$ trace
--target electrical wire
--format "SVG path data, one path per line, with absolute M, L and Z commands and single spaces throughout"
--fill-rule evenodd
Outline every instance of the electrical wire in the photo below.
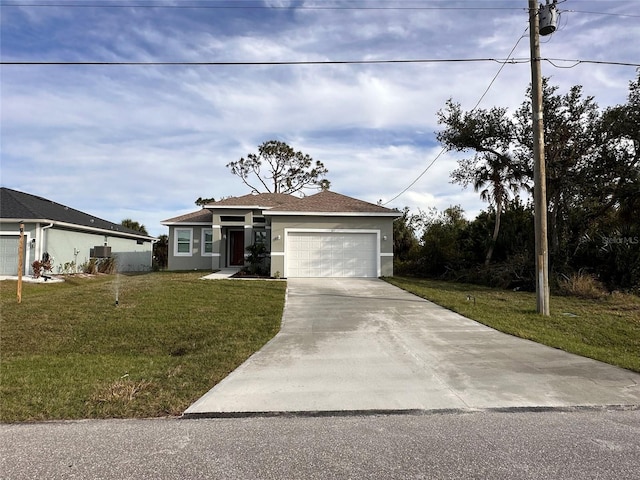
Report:
M 419 181 L 435 163 L 446 151 L 446 148 L 442 148 L 436 156 L 418 176 L 403 190 L 391 199 L 381 205 L 384 206 L 394 201 L 405 193 Z M 471 111 L 475 111 L 489 91 L 507 63 L 505 61 L 498 70 L 481 96 Z M 528 26 L 518 39 L 506 58 L 510 58 L 522 39 L 526 36 L 526 32 L 528 31 Z
M 477 6 L 473 7 L 465 6 L 459 7 L 447 6 L 343 6 L 331 5 L 315 6 L 305 5 L 292 7 L 288 6 L 276 6 L 242 4 L 236 0 L 236 2 L 227 4 L 182 4 L 174 5 L 150 2 L 146 3 L 137 2 L 133 3 L 64 3 L 60 2 L 52 3 L 21 2 L 10 3 L 0 2 L 0 7 L 58 8 L 111 8 L 115 9 L 132 8 L 165 9 L 227 9 L 231 10 L 248 9 L 279 10 L 375 10 L 418 11 L 422 10 L 445 11 L 518 11 L 527 10 L 526 8 L 514 7 L 487 7 Z M 607 12 L 572 10 L 561 10 L 565 12 L 635 18 L 640 18 L 638 14 L 623 14 Z M 560 4 L 565 2 L 556 2 Z
M 13 61 L 0 61 L 0 65 L 84 65 L 95 66 L 104 65 L 127 66 L 269 66 L 292 65 L 350 65 L 373 64 L 408 64 L 431 63 L 458 63 L 491 62 L 506 64 L 526 63 L 530 60 L 524 58 L 514 59 L 479 58 L 470 58 L 466 59 L 425 59 L 347 60 L 342 61 L 336 60 L 282 61 L 167 61 Z
M 185 4 L 173 5 L 157 3 L 66 3 L 55 2 L 57 3 L 4 3 L 0 4 L 3 7 L 24 7 L 45 8 L 49 7 L 76 8 L 120 8 L 187 9 L 257 9 L 280 10 L 400 10 L 407 10 L 411 11 L 422 10 L 467 10 L 471 11 L 484 10 L 502 11 L 509 10 L 525 10 L 527 9 L 516 7 L 482 7 L 478 6 L 472 7 L 414 6 L 333 6 L 329 5 L 317 6 L 304 5 L 295 7 L 285 6 L 251 5 L 236 2 L 232 4 L 207 4 L 193 5 Z

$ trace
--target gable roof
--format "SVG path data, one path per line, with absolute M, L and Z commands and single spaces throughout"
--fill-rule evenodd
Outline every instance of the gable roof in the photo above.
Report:
M 21 222 L 34 222 L 63 224 L 70 227 L 74 226 L 86 230 L 96 230 L 107 231 L 112 235 L 141 238 L 150 240 L 154 238 L 123 226 L 88 214 L 55 202 L 42 197 L 10 189 L 5 187 L 0 187 L 0 218 L 4 221 Z
M 338 215 L 349 216 L 384 216 L 397 217 L 402 215 L 397 211 L 330 191 L 323 191 L 307 197 L 298 197 L 289 194 L 273 193 L 248 194 L 243 196 L 226 198 L 206 205 L 203 209 L 165 220 L 160 223 L 167 225 L 179 223 L 187 224 L 212 223 L 212 210 L 221 209 L 260 209 L 264 215 L 327 215 L 334 216 Z
M 235 208 L 239 207 L 268 209 L 277 208 L 288 208 L 298 203 L 302 199 L 289 194 L 275 193 L 260 193 L 258 194 L 248 194 L 243 196 L 226 198 L 206 205 L 205 208 Z
M 329 191 L 322 191 L 313 195 L 302 197 L 297 197 L 289 194 L 273 193 L 252 194 L 224 199 L 207 205 L 206 208 L 231 208 L 246 207 L 261 208 L 265 210 L 264 214 L 274 214 L 278 212 L 321 213 L 361 213 L 372 214 L 377 213 L 385 215 L 398 213 L 396 211 L 385 207 L 360 200 L 344 195 Z
M 289 206 L 282 208 L 274 208 L 264 213 L 274 213 L 284 211 L 294 212 L 341 213 L 360 213 L 375 214 L 377 213 L 385 215 L 398 213 L 391 209 L 330 191 L 322 191 L 310 196 L 301 198 L 296 202 Z

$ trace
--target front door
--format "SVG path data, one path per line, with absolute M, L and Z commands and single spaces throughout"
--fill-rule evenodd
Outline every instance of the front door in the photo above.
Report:
M 230 266 L 240 266 L 244 265 L 244 255 L 245 251 L 244 246 L 244 231 L 233 230 L 229 232 L 230 237 Z

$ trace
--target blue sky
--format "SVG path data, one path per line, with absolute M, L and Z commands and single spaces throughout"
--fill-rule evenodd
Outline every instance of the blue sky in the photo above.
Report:
M 375 203 L 392 199 L 410 184 L 439 153 L 437 113 L 451 97 L 469 111 L 475 105 L 501 66 L 496 62 L 446 63 L 293 65 L 174 66 L 70 65 L 2 65 L 0 92 L 1 185 L 35 194 L 115 222 L 129 217 L 144 224 L 152 236 L 167 232 L 161 220 L 197 209 L 193 201 L 200 196 L 220 198 L 250 192 L 224 165 L 257 150 L 257 146 L 270 138 L 283 141 L 325 163 L 333 191 Z M 505 58 L 517 42 L 513 58 L 529 58 L 527 0 L 494 1 L 382 0 L 339 1 L 97 0 L 1 0 L 1 61 L 60 62 L 247 62 Z M 639 63 L 640 11 L 636 0 L 566 0 L 557 6 L 561 13 L 558 32 L 542 39 L 542 58 Z M 471 218 L 485 207 L 476 193 L 449 182 L 449 175 L 461 154 L 444 154 L 410 190 L 386 206 L 426 210 L 460 204 Z M 563 93 L 577 83 L 603 107 L 626 102 L 629 81 L 637 75 L 633 66 L 584 64 L 561 69 L 543 61 L 542 70 Z M 504 106 L 513 111 L 523 102 L 530 79 L 529 63 L 506 64 L 479 107 Z M 554 62 L 560 66 L 570 67 L 572 63 Z

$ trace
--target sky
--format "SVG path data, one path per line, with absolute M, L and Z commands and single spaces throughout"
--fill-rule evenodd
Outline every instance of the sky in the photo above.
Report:
M 482 97 L 479 108 L 506 107 L 513 113 L 524 101 L 530 78 L 527 0 L 323 0 L 174 0 L 0 0 L 1 52 L 0 79 L 0 182 L 2 186 L 34 194 L 113 222 L 129 218 L 144 224 L 153 237 L 169 231 L 160 221 L 198 209 L 195 199 L 245 195 L 251 191 L 225 165 L 253 153 L 265 140 L 281 140 L 327 166 L 331 190 L 366 201 L 415 212 L 460 205 L 470 219 L 487 206 L 473 190 L 450 183 L 450 174 L 464 154 L 447 152 L 433 162 L 442 149 L 436 138 L 438 112 L 450 97 L 470 111 Z M 566 0 L 556 5 L 560 15 L 556 33 L 541 38 L 541 58 L 640 64 L 640 9 L 637 0 Z M 603 108 L 626 103 L 629 83 L 637 75 L 635 66 L 553 60 L 542 62 L 542 72 L 562 94 L 577 84 Z M 435 60 L 439 62 L 381 63 L 267 64 L 275 62 L 358 62 L 377 60 Z M 448 61 L 517 58 L 507 64 L 491 61 Z M 200 62 L 224 62 L 236 65 L 196 65 Z M 177 65 L 153 65 L 149 62 L 181 62 Z M 48 66 L 42 62 L 67 62 Z

